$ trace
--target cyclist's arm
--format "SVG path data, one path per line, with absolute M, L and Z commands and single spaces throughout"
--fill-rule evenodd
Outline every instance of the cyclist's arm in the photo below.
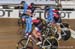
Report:
M 28 6 L 28 4 L 26 3 L 24 3 L 24 9 L 23 13 L 26 13 Z
M 24 23 L 25 20 L 25 16 L 22 16 L 22 20 Z

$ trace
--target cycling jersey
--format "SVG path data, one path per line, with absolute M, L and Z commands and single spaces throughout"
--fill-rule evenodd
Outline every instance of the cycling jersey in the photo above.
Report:
M 23 14 L 22 19 L 25 19 L 26 25 L 25 33 L 30 33 L 32 30 L 32 20 L 31 16 L 25 15 L 24 16 Z M 26 3 L 24 3 L 24 9 L 23 13 L 26 13 L 28 8 L 28 4 Z
M 35 28 L 38 32 L 41 32 L 43 26 L 42 21 L 41 19 L 37 19 L 33 20 L 33 22 L 34 26 L 35 24 Z M 37 28 L 38 29 L 36 29 L 36 28 Z
M 25 1 L 24 5 L 24 9 L 23 13 L 27 13 L 26 12 L 28 8 L 28 5 Z
M 53 8 L 49 8 L 48 13 L 47 19 L 47 23 L 53 23 L 54 19 L 52 18 L 54 17 L 53 12 Z
M 32 12 L 31 13 L 33 14 L 35 9 L 37 8 L 33 6 L 35 4 L 33 3 L 32 3 L 28 6 L 29 10 L 30 8 Z
M 55 23 L 61 23 L 61 18 L 58 10 L 55 9 L 54 12 L 54 19 Z

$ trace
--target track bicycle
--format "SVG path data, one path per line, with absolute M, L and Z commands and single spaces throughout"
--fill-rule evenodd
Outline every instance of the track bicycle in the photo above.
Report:
M 49 36 L 48 33 L 49 35 L 48 31 L 50 31 L 45 28 L 45 31 L 44 29 L 45 33 L 43 32 L 42 36 L 43 40 L 42 38 L 42 44 L 40 45 L 38 45 L 38 49 L 57 49 L 58 47 L 58 43 L 57 39 L 53 36 Z M 37 40 L 37 39 L 33 37 L 35 36 L 30 35 L 29 34 L 28 39 L 24 39 L 26 38 L 20 40 L 18 43 L 17 48 L 18 49 L 34 49 L 34 45 L 36 44 Z M 46 31 L 47 31 L 48 32 L 46 32 Z M 46 33 L 46 36 L 45 34 Z M 47 37 L 47 35 L 48 35 L 48 36 Z

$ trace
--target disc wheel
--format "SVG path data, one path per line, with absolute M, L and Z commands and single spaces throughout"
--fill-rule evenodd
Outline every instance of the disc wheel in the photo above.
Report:
M 66 30 L 63 32 L 62 30 L 61 34 L 62 38 L 65 42 L 67 40 L 71 37 L 71 33 L 70 30 Z M 65 35 L 62 34 L 66 33 L 65 34 Z

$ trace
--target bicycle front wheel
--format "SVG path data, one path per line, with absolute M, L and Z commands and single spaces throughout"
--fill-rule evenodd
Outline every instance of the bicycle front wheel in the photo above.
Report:
M 58 47 L 58 41 L 54 38 L 48 38 L 44 40 L 43 45 L 44 48 L 42 49 L 57 49 Z

